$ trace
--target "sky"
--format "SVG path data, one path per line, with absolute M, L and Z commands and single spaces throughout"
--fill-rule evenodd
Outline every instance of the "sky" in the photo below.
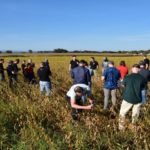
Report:
M 35 50 L 52 50 L 56 48 L 63 48 L 69 50 L 132 50 L 143 49 L 145 50 L 150 49 L 150 10 L 149 12 L 150 0 L 0 0 L 0 50 L 21 50 L 25 51 L 30 49 Z

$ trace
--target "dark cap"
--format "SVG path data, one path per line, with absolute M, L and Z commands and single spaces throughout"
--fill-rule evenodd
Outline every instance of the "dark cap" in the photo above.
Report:
M 131 67 L 134 68 L 140 68 L 140 65 L 139 64 L 135 64 Z

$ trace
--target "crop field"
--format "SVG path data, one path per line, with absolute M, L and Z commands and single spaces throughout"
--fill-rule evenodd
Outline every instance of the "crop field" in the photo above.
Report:
M 50 97 L 40 95 L 39 84 L 33 85 L 29 85 L 23 81 L 22 71 L 19 72 L 19 80 L 16 86 L 10 89 L 8 85 L 8 79 L 6 82 L 0 83 L 0 150 L 143 150 L 150 150 L 150 101 L 149 103 L 150 93 L 148 93 L 148 100 L 147 104 L 143 106 L 141 112 L 138 124 L 134 130 L 130 128 L 130 122 L 131 114 L 130 112 L 127 118 L 128 127 L 124 132 L 118 130 L 118 123 L 120 104 L 122 100 L 122 96 L 118 90 L 117 93 L 117 108 L 116 112 L 112 114 L 111 110 L 105 111 L 103 109 L 103 92 L 102 83 L 100 79 L 101 75 L 101 65 L 103 56 L 99 55 L 76 55 L 78 60 L 84 59 L 90 62 L 90 56 L 94 56 L 99 63 L 100 67 L 98 73 L 98 77 L 93 79 L 92 92 L 95 99 L 95 103 L 93 109 L 89 111 L 87 109 L 81 113 L 79 121 L 73 121 L 70 114 L 71 110 L 65 98 L 66 93 L 72 85 L 72 80 L 68 71 L 70 56 L 62 55 L 29 55 L 25 54 L 19 57 L 10 55 L 1 57 L 0 58 L 4 58 L 5 62 L 5 68 L 7 65 L 7 61 L 19 58 L 20 60 L 19 68 L 20 68 L 22 60 L 32 59 L 35 64 L 35 75 L 39 66 L 40 62 L 47 58 L 51 67 L 52 75 L 51 79 L 52 83 L 52 91 Z M 119 56 L 109 55 L 107 59 L 115 61 L 115 66 L 118 66 L 121 60 L 125 60 L 128 67 L 130 68 L 135 63 L 137 63 L 144 58 L 141 56 L 124 56 L 118 55 Z

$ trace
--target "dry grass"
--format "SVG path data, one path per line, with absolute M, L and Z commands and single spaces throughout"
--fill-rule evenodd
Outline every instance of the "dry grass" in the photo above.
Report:
M 39 85 L 30 86 L 22 82 L 22 76 L 19 75 L 20 82 L 15 89 L 9 89 L 7 83 L 0 84 L 0 149 L 4 150 L 8 149 L 21 150 L 19 149 L 28 150 L 45 150 L 49 149 L 64 150 L 68 149 L 73 150 L 75 149 L 80 150 L 118 150 L 133 150 L 150 149 L 150 133 L 149 135 L 150 127 L 150 109 L 149 102 L 143 107 L 138 126 L 135 130 L 128 129 L 124 132 L 118 131 L 118 112 L 114 117 L 110 111 L 103 111 L 103 95 L 102 86 L 99 80 L 93 83 L 93 92 L 95 96 L 95 106 L 93 110 L 89 111 L 84 111 L 80 116 L 80 121 L 74 122 L 70 116 L 70 109 L 65 99 L 65 94 L 70 87 L 72 82 L 68 70 L 68 63 L 71 57 L 65 56 L 31 56 L 26 57 L 21 57 L 20 60 L 32 58 L 36 65 L 36 69 L 39 67 L 38 64 L 47 57 L 49 61 L 53 75 L 52 76 L 53 90 L 50 98 L 39 95 Z M 117 65 L 121 59 L 126 61 L 130 68 L 132 64 L 137 62 L 143 58 L 141 57 L 117 57 L 109 56 L 109 59 L 114 60 Z M 118 93 L 118 111 L 119 111 L 121 99 L 119 92 Z M 83 58 L 89 61 L 89 56 L 78 56 L 79 60 Z M 101 65 L 102 56 L 95 56 Z M 5 59 L 6 61 L 10 59 L 16 59 L 10 56 Z M 99 74 L 100 76 L 100 69 Z

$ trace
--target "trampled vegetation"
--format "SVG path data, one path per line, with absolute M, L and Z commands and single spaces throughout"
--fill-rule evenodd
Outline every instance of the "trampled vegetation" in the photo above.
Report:
M 135 130 L 129 128 L 124 132 L 118 131 L 118 114 L 120 106 L 120 103 L 122 99 L 119 91 L 117 92 L 118 108 L 115 114 L 110 111 L 103 111 L 103 91 L 100 79 L 93 81 L 93 85 L 92 89 L 95 97 L 95 105 L 92 111 L 84 111 L 80 116 L 80 121 L 72 121 L 70 114 L 70 108 L 65 99 L 65 95 L 72 83 L 68 70 L 69 56 L 62 56 L 54 57 L 47 56 L 48 60 L 49 60 L 52 72 L 52 84 L 53 88 L 50 98 L 41 96 L 39 90 L 39 85 L 29 85 L 23 82 L 22 75 L 19 75 L 19 83 L 12 89 L 9 88 L 7 83 L 0 84 L 0 149 L 4 150 L 8 149 L 19 150 L 50 150 L 68 150 L 66 149 L 75 150 L 120 150 L 124 149 L 131 150 L 139 150 L 143 149 L 150 150 L 150 105 L 149 98 L 147 104 L 143 106 L 138 125 Z M 109 59 L 114 60 L 117 66 L 121 59 L 125 60 L 130 68 L 133 63 L 139 62 L 138 61 L 143 58 L 137 57 L 125 57 L 119 58 L 113 57 L 109 57 Z M 36 65 L 35 73 L 40 61 L 44 60 L 46 56 L 34 56 L 32 58 Z M 103 57 L 98 56 L 96 58 L 100 64 Z M 16 58 L 7 57 L 5 61 Z M 89 60 L 89 56 L 85 56 L 84 59 Z M 28 57 L 20 59 L 28 59 Z M 83 58 L 83 56 L 78 58 Z M 100 70 L 99 75 L 100 77 Z

